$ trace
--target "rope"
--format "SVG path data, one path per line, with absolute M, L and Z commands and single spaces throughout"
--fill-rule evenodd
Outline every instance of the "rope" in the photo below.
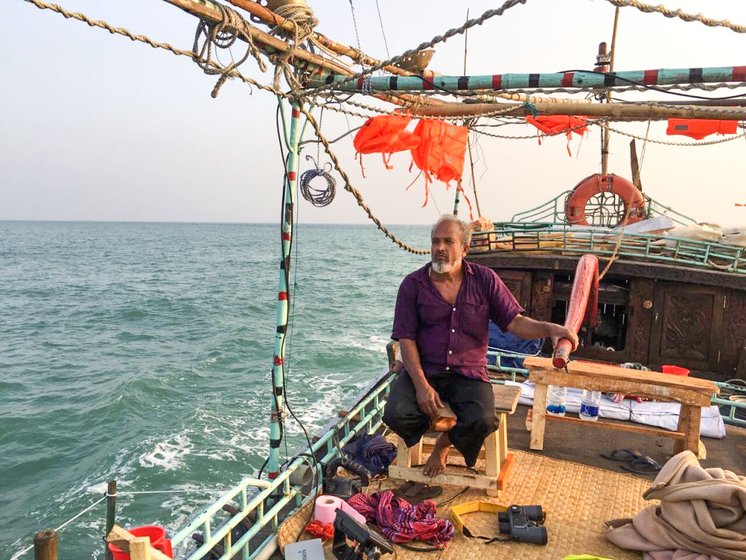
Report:
M 315 207 L 324 207 L 329 205 L 335 197 L 336 191 L 336 180 L 325 170 L 320 168 L 312 156 L 306 154 L 306 160 L 310 159 L 314 162 L 315 168 L 305 171 L 300 178 L 300 190 L 303 197 Z M 326 189 L 317 189 L 310 186 L 311 181 L 318 177 L 323 177 L 326 181 Z
M 746 33 L 746 26 L 734 24 L 727 20 L 717 20 L 703 16 L 701 13 L 695 15 L 686 13 L 679 9 L 673 10 L 661 5 L 654 6 L 633 0 L 606 0 L 613 5 L 619 7 L 633 7 L 645 13 L 650 13 L 657 12 L 668 18 L 677 18 L 687 22 L 698 21 L 709 27 L 724 27 L 738 33 Z
M 109 496 L 105 493 L 100 499 L 94 502 L 77 514 L 54 529 L 55 532 L 59 532 L 71 523 L 89 511 L 95 506 L 105 500 Z M 34 548 L 33 544 L 11 556 L 10 560 L 15 560 L 21 557 Z
M 121 35 L 135 42 L 141 42 L 153 48 L 163 49 L 177 56 L 183 56 L 192 60 L 199 59 L 200 55 L 195 52 L 176 48 L 169 44 L 152 40 L 146 36 L 135 34 L 124 28 L 113 26 L 102 20 L 94 20 L 81 13 L 69 11 L 55 4 L 50 4 L 41 0 L 25 0 L 40 9 L 48 9 L 61 15 L 67 19 L 72 19 L 80 21 L 92 27 L 97 27 L 115 35 Z M 264 85 L 253 79 L 244 76 L 234 69 L 226 74 L 230 77 L 236 77 L 246 84 L 277 95 L 286 96 L 272 87 Z M 213 61 L 205 61 L 208 65 L 216 69 L 223 69 L 221 65 Z
M 448 39 L 456 35 L 464 33 L 468 29 L 475 26 L 480 25 L 485 21 L 495 16 L 501 16 L 509 9 L 519 4 L 525 4 L 527 0 L 506 0 L 500 8 L 485 11 L 480 17 L 466 22 L 461 26 L 457 28 L 452 28 L 442 35 L 437 35 L 427 42 L 422 43 L 413 49 L 411 49 L 399 55 L 374 65 L 353 76 L 347 77 L 342 81 L 334 84 L 326 84 L 311 90 L 296 93 L 296 97 L 312 97 L 322 92 L 359 79 L 380 70 L 386 66 L 394 65 L 403 59 L 425 49 L 430 48 L 439 43 L 444 42 Z
M 192 59 L 207 75 L 221 75 L 211 93 L 211 97 L 216 98 L 220 89 L 227 79 L 232 71 L 246 61 L 250 55 L 256 60 L 262 73 L 266 71 L 266 66 L 258 49 L 254 44 L 252 37 L 246 30 L 246 25 L 242 17 L 234 9 L 215 3 L 221 14 L 220 22 L 215 23 L 200 19 L 195 32 L 193 51 L 200 53 Z M 216 68 L 211 64 L 213 47 L 227 49 L 234 45 L 239 36 L 247 43 L 247 49 L 242 58 L 222 68 Z M 198 49 L 200 39 L 202 35 L 206 37 L 201 49 Z
M 349 177 L 346 172 L 342 169 L 338 159 L 331 149 L 330 143 L 323 134 L 316 120 L 310 112 L 301 105 L 300 110 L 306 117 L 311 125 L 314 129 L 317 137 L 324 147 L 325 151 L 331 160 L 334 167 L 344 181 L 344 188 L 353 195 L 358 205 L 363 209 L 370 220 L 394 243 L 401 248 L 413 254 L 422 255 L 427 255 L 431 251 L 422 249 L 416 249 L 401 241 L 383 225 L 366 204 L 360 192 L 351 185 Z

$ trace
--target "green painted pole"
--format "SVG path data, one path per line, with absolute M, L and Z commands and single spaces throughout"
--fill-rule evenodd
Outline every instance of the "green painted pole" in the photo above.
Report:
M 282 254 L 279 269 L 279 282 L 275 344 L 272 367 L 272 380 L 273 390 L 270 420 L 270 444 L 267 469 L 269 479 L 278 477 L 280 464 L 279 455 L 280 446 L 283 436 L 283 401 L 285 366 L 285 343 L 289 314 L 289 291 L 288 280 L 290 272 L 295 194 L 299 161 L 300 119 L 301 114 L 297 103 L 293 103 L 290 124 L 290 131 L 287 143 L 286 174 L 284 180 L 284 198 L 285 202 L 282 212 L 281 238 Z

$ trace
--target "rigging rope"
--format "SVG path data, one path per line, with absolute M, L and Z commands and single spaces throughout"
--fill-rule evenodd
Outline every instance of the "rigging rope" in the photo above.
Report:
M 650 13 L 657 12 L 668 18 L 677 18 L 687 22 L 700 22 L 709 27 L 724 27 L 738 33 L 746 33 L 746 26 L 734 24 L 727 20 L 718 20 L 706 17 L 701 14 L 689 14 L 679 9 L 673 10 L 661 5 L 654 6 L 633 0 L 606 0 L 613 5 L 619 7 L 633 7 L 645 13 Z
M 500 8 L 485 11 L 480 17 L 466 22 L 461 26 L 457 28 L 453 28 L 441 35 L 437 35 L 427 42 L 422 43 L 413 49 L 411 49 L 399 55 L 378 63 L 370 67 L 355 75 L 347 77 L 343 80 L 339 82 L 331 84 L 326 84 L 307 91 L 296 92 L 296 97 L 312 97 L 324 91 L 333 89 L 346 83 L 352 82 L 371 74 L 387 66 L 391 66 L 405 58 L 425 49 L 430 48 L 439 43 L 444 42 L 448 39 L 456 35 L 461 34 L 468 29 L 475 26 L 480 25 L 485 21 L 495 16 L 501 16 L 509 9 L 519 4 L 525 4 L 527 0 L 506 0 Z

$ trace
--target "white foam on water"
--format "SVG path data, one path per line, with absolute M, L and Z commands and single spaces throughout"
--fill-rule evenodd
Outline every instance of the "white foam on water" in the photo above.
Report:
M 193 446 L 186 433 L 183 432 L 173 437 L 170 441 L 161 441 L 156 443 L 154 448 L 151 452 L 142 454 L 139 458 L 139 463 L 142 467 L 149 468 L 153 468 L 158 467 L 164 470 L 174 470 L 180 466 L 184 457 L 192 452 Z
M 362 338 L 349 335 L 339 341 L 339 345 L 343 347 L 358 348 L 363 350 L 385 354 L 386 352 L 386 345 L 390 339 L 379 335 L 372 335 Z

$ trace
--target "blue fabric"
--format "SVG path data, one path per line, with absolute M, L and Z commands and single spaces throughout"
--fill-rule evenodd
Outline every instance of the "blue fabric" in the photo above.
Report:
M 386 441 L 382 435 L 363 434 L 343 447 L 342 451 L 349 456 L 355 461 L 365 467 L 374 475 L 385 474 L 389 466 L 395 458 L 397 453 L 396 448 L 392 443 Z
M 496 325 L 490 321 L 489 326 L 489 340 L 488 344 L 490 348 L 532 355 L 537 354 L 543 344 L 544 339 L 523 339 L 509 332 L 504 332 Z M 523 358 L 502 357 L 501 361 L 501 365 L 505 367 L 523 368 Z M 495 365 L 496 358 L 492 356 L 488 356 L 488 364 Z

